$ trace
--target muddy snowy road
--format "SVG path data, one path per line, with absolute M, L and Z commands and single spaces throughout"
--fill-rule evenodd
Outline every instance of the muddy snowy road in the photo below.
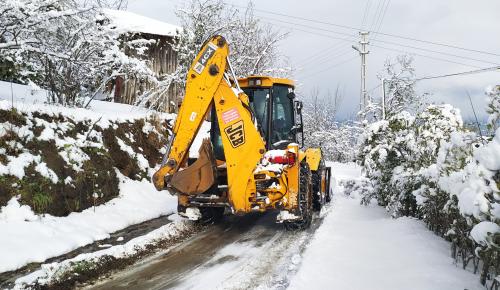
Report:
M 245 289 L 254 288 L 259 285 L 275 288 L 286 288 L 289 283 L 288 279 L 296 270 L 296 266 L 300 261 L 300 256 L 313 232 L 318 228 L 322 220 L 318 215 L 309 231 L 294 233 L 285 231 L 281 225 L 275 223 L 275 214 L 253 214 L 242 217 L 227 217 L 221 224 L 215 225 L 198 235 L 168 250 L 158 253 L 154 256 L 141 261 L 129 268 L 95 284 L 87 289 L 201 289 L 227 288 L 234 289 Z

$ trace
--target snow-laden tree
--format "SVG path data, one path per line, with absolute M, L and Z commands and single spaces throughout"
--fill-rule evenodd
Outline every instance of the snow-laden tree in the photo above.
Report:
M 242 77 L 254 74 L 265 74 L 277 77 L 288 77 L 291 71 L 290 67 L 286 64 L 286 60 L 278 50 L 278 43 L 287 36 L 287 33 L 282 33 L 273 29 L 270 25 L 264 25 L 254 14 L 253 4 L 250 2 L 244 11 L 239 9 L 222 0 L 190 0 L 177 10 L 176 14 L 181 22 L 182 29 L 177 36 L 174 48 L 177 52 L 178 66 L 175 72 L 165 76 L 151 89 L 138 98 L 138 104 L 146 105 L 153 108 L 161 105 L 164 100 L 163 96 L 174 86 L 180 90 L 184 89 L 187 72 L 197 54 L 207 39 L 216 34 L 224 36 L 230 45 L 230 54 L 229 58 L 237 76 Z
M 385 63 L 383 72 L 378 75 L 379 79 L 384 83 L 386 95 L 385 102 L 386 119 L 402 111 L 413 111 L 422 105 L 423 96 L 419 96 L 415 91 L 415 70 L 413 67 L 413 58 L 408 55 L 400 55 L 394 60 L 388 59 Z
M 126 10 L 128 5 L 128 0 L 80 0 L 81 5 L 85 7 L 92 7 L 107 8 L 119 10 Z
M 126 55 L 120 47 L 119 34 L 99 10 L 93 6 L 82 6 L 78 1 L 66 0 L 43 1 L 39 0 L 5 0 L 5 5 L 0 8 L 0 49 L 2 60 L 10 63 L 25 80 L 48 90 L 50 94 L 48 101 L 65 105 L 83 105 L 85 98 L 91 97 L 100 92 L 108 81 L 119 75 L 133 75 L 139 78 L 154 79 L 154 75 L 144 61 Z
M 379 203 L 387 208 L 394 216 L 404 215 L 419 216 L 418 205 L 435 192 L 425 190 L 432 186 L 426 183 L 429 178 L 428 174 L 432 173 L 436 163 L 436 157 L 442 142 L 448 142 L 452 133 L 462 128 L 463 124 L 458 110 L 449 105 L 431 105 L 414 117 L 409 112 L 402 112 L 392 116 L 386 121 L 377 122 L 371 125 L 365 135 L 360 156 L 368 178 L 372 179 L 375 191 L 373 191 Z M 368 196 L 364 201 L 368 201 L 374 196 Z
M 325 96 L 321 96 L 319 90 L 316 89 L 312 91 L 309 97 L 303 100 L 304 104 L 303 112 L 304 130 L 305 147 L 321 148 L 327 160 L 346 162 L 353 160 L 356 152 L 357 137 L 360 131 L 358 127 L 348 122 L 337 122 L 336 118 L 339 107 L 343 97 L 338 87 L 334 94 L 327 93 Z
M 487 113 L 489 114 L 488 123 L 488 128 L 493 132 L 498 128 L 500 127 L 500 85 L 496 86 L 487 88 L 486 93 L 488 97 L 488 102 Z
M 204 42 L 212 35 L 219 34 L 225 37 L 230 45 L 230 60 L 237 76 L 247 76 L 253 74 L 287 74 L 290 70 L 286 67 L 279 67 L 282 56 L 278 49 L 278 43 L 288 35 L 275 30 L 270 25 L 265 25 L 255 17 L 253 5 L 251 1 L 243 11 L 221 0 L 192 0 L 177 11 L 183 29 L 177 47 L 179 58 L 179 64 L 183 70 L 183 76 Z

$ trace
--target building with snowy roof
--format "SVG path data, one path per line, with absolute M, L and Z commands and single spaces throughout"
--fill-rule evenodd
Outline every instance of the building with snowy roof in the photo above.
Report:
M 182 29 L 177 26 L 130 12 L 128 11 L 105 9 L 103 11 L 105 15 L 121 34 L 122 41 L 127 42 L 135 40 L 143 39 L 149 42 L 145 51 L 139 55 L 139 53 L 130 47 L 124 47 L 125 53 L 129 55 L 138 57 L 146 60 L 150 68 L 155 72 L 156 76 L 160 78 L 165 75 L 173 73 L 177 67 L 177 54 L 173 47 L 176 35 Z M 109 98 L 116 102 L 130 104 L 134 104 L 139 96 L 151 88 L 151 84 L 144 80 L 131 77 L 125 79 L 118 77 L 109 84 L 108 89 L 112 94 Z M 162 94 L 162 98 L 166 99 L 160 103 L 165 104 L 158 110 L 169 112 L 175 112 L 177 108 L 177 104 L 181 91 L 175 86 L 171 86 L 167 92 Z

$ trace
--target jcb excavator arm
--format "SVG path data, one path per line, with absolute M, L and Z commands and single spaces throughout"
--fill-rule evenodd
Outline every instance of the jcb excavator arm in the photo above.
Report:
M 210 107 L 214 105 L 221 134 L 227 168 L 229 201 L 235 212 L 249 210 L 249 196 L 255 195 L 255 183 L 253 179 L 253 171 L 264 152 L 264 142 L 253 122 L 251 113 L 248 109 L 248 97 L 240 90 L 232 86 L 237 85 L 236 79 L 231 83 L 227 71 L 232 72 L 228 59 L 229 51 L 228 44 L 222 36 L 214 36 L 204 45 L 191 66 L 187 75 L 186 92 L 174 126 L 168 148 L 166 161 L 153 177 L 154 186 L 160 191 L 166 187 L 173 188 L 178 194 L 199 194 L 212 186 L 215 180 L 210 174 L 214 174 L 214 164 L 210 146 L 205 141 L 200 152 L 200 158 L 193 165 L 180 171 L 181 167 L 186 163 L 190 147 L 199 130 Z

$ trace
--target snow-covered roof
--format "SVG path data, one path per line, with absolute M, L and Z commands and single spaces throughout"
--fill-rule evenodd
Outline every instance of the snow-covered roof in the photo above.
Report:
M 175 36 L 177 33 L 177 31 L 181 31 L 181 27 L 144 16 L 131 12 L 127 11 L 107 9 L 103 9 L 103 13 L 109 18 L 119 31 L 124 33 L 128 32 L 145 33 L 157 35 L 170 36 Z

